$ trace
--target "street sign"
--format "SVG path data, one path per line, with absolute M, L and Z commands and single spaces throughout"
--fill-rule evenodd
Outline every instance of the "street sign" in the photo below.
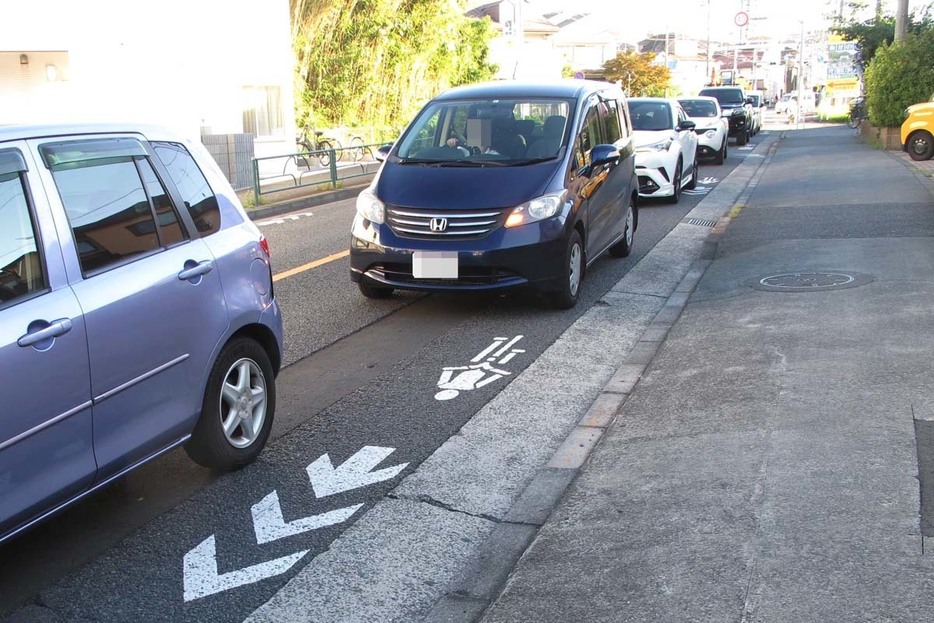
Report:
M 575 73 L 574 76 L 577 79 L 584 79 L 585 77 L 584 73 L 579 71 Z
M 734 20 L 735 25 L 742 28 L 748 25 L 749 20 L 749 16 L 746 12 L 740 11 L 735 15 Z

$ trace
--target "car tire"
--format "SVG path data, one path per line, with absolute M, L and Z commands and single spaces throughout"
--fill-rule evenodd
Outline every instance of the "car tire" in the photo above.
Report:
M 689 190 L 693 190 L 696 188 L 698 180 L 698 162 L 696 156 L 695 156 L 691 178 L 688 183 L 686 187 Z
M 361 294 L 365 297 L 371 299 L 386 299 L 393 295 L 394 289 L 390 287 L 377 286 L 366 283 L 361 279 L 358 283 L 358 287 Z
M 725 137 L 721 146 L 714 160 L 714 164 L 720 165 L 724 164 L 727 156 L 727 149 L 728 139 L 729 138 Z
M 748 142 L 749 138 L 747 130 L 743 132 L 737 136 L 737 145 L 742 146 Z
M 668 199 L 670 203 L 677 204 L 679 201 L 681 193 L 681 181 L 683 166 L 682 161 L 679 159 L 677 163 L 675 173 L 673 177 L 673 193 Z
M 212 367 L 205 391 L 200 415 L 185 449 L 191 459 L 202 466 L 217 470 L 229 471 L 241 468 L 255 460 L 267 442 L 274 418 L 276 400 L 275 377 L 269 357 L 263 347 L 253 339 L 237 338 L 225 346 Z
M 625 220 L 623 237 L 619 242 L 609 248 L 608 252 L 610 256 L 617 258 L 623 258 L 627 257 L 631 254 L 635 228 L 636 210 L 635 199 L 631 197 L 629 203 Z
M 560 289 L 548 293 L 547 298 L 549 305 L 553 308 L 563 310 L 570 309 L 577 304 L 583 279 L 585 263 L 582 240 L 579 232 L 574 228 L 569 237 L 565 257 L 565 275 Z
M 930 133 L 924 130 L 918 130 L 911 134 L 906 141 L 907 152 L 914 161 L 923 161 L 931 159 L 934 154 L 934 136 Z

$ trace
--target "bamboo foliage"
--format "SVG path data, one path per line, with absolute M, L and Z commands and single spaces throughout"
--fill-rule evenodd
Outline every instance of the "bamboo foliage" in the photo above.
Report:
M 491 78 L 496 69 L 487 60 L 488 43 L 494 33 L 490 21 L 464 17 L 462 0 L 290 0 L 292 41 L 296 59 L 296 114 L 299 124 L 320 127 L 341 125 L 381 127 L 384 134 L 394 134 L 431 97 L 447 87 Z

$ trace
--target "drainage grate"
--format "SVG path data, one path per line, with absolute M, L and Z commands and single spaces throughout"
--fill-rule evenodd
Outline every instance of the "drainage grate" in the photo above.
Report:
M 829 272 L 800 272 L 786 273 L 751 279 L 744 284 L 763 291 L 800 292 L 812 292 L 851 288 L 865 285 L 874 281 L 874 276 L 855 273 Z
M 684 221 L 687 224 L 699 226 L 712 228 L 716 226 L 717 222 L 716 220 L 707 220 L 691 218 Z

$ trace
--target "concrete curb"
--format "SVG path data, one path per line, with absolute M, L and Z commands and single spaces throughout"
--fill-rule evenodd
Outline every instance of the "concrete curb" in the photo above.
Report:
M 756 169 L 732 208 L 719 218 L 715 226 L 705 240 L 700 254 L 609 381 L 578 423 L 545 466 L 536 475 L 523 491 L 502 522 L 496 524 L 490 535 L 456 581 L 450 585 L 446 594 L 436 603 L 423 621 L 435 623 L 473 623 L 480 620 L 484 612 L 494 603 L 522 555 L 531 547 L 538 533 L 605 434 L 621 416 L 624 405 L 684 309 L 692 293 L 714 258 L 718 244 L 731 220 L 746 203 L 758 184 L 780 141 L 784 137 L 784 133 L 768 143 L 768 155 L 756 165 Z

